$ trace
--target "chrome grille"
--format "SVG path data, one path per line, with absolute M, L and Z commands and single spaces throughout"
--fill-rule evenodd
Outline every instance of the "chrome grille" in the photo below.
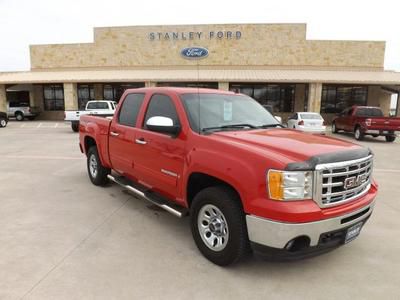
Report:
M 315 192 L 316 200 L 321 207 L 328 207 L 344 203 L 352 200 L 368 191 L 370 187 L 373 164 L 373 156 L 371 155 L 361 159 L 336 163 L 322 164 L 316 166 L 315 187 Z

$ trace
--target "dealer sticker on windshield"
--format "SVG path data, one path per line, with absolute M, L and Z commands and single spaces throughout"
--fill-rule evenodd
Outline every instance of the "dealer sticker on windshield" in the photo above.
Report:
M 232 121 L 233 115 L 233 107 L 232 102 L 224 101 L 224 107 L 223 105 L 224 115 L 224 121 Z
M 363 225 L 363 222 L 360 222 L 348 228 L 347 231 L 345 239 L 345 243 L 348 243 L 354 240 L 360 233 L 361 229 Z

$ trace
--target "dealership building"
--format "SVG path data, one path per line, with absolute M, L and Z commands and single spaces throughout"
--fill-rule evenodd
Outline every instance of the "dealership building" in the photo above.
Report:
M 235 91 L 249 95 L 261 103 L 273 107 L 274 113 L 284 118 L 296 111 L 307 111 L 320 112 L 328 121 L 341 110 L 353 104 L 379 106 L 389 116 L 391 102 L 399 104 L 400 73 L 384 70 L 385 41 L 356 41 L 310 40 L 306 38 L 306 24 L 225 24 L 218 25 L 140 26 L 95 28 L 93 43 L 30 45 L 31 70 L 22 72 L 0 72 L 0 111 L 6 111 L 7 102 L 27 102 L 32 106 L 41 108 L 40 119 L 63 120 L 63 110 L 83 109 L 88 100 L 105 99 L 118 101 L 124 90 L 128 88 L 163 86 L 183 86 L 211 88 Z M 400 115 L 398 104 L 392 114 Z

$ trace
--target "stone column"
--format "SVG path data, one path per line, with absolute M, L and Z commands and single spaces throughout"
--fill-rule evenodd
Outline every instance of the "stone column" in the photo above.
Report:
M 222 90 L 229 91 L 229 82 L 218 82 L 218 89 Z
M 3 112 L 7 112 L 7 104 L 6 93 L 6 89 L 5 85 L 0 84 L 0 111 Z
M 152 81 L 146 81 L 145 83 L 145 87 L 156 87 L 157 85 L 157 83 Z
M 310 83 L 309 85 L 309 89 L 308 98 L 309 96 L 308 103 L 308 111 L 311 112 L 316 112 L 320 113 L 321 106 L 322 90 L 322 83 Z
M 102 100 L 104 97 L 103 88 L 103 84 L 99 83 L 95 83 L 94 86 L 94 96 L 95 100 Z
M 75 83 L 64 83 L 64 96 L 65 110 L 78 110 L 78 105 L 77 88 L 77 84 Z
M 296 84 L 295 87 L 295 97 L 294 110 L 295 112 L 299 112 L 304 111 L 305 97 L 305 91 L 306 85 L 304 84 Z
M 397 95 L 397 99 L 396 110 L 396 116 L 399 117 L 400 117 L 400 91 Z

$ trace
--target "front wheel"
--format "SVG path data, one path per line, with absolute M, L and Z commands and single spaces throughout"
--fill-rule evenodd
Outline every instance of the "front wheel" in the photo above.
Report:
M 0 118 L 0 127 L 2 127 L 2 128 L 7 126 L 7 120 L 3 118 Z
M 360 127 L 358 126 L 357 126 L 354 132 L 354 136 L 356 140 L 360 140 L 360 141 L 364 139 L 364 133 L 362 132 Z
M 338 128 L 337 130 L 336 124 L 334 121 L 332 124 L 332 132 L 334 133 L 338 133 Z
M 229 188 L 224 186 L 208 187 L 200 192 L 194 198 L 191 208 L 191 228 L 193 237 L 196 244 L 201 253 L 209 260 L 214 263 L 221 266 L 229 265 L 238 261 L 246 254 L 249 247 L 245 215 L 240 204 L 240 200 L 236 193 Z
M 92 146 L 88 151 L 87 156 L 87 166 L 88 174 L 90 179 L 93 184 L 98 186 L 102 186 L 106 185 L 108 181 L 108 177 L 106 176 L 111 173 L 111 169 L 104 167 L 101 163 L 101 162 L 96 146 Z
M 396 138 L 396 136 L 385 136 L 386 141 L 389 142 L 394 142 Z

